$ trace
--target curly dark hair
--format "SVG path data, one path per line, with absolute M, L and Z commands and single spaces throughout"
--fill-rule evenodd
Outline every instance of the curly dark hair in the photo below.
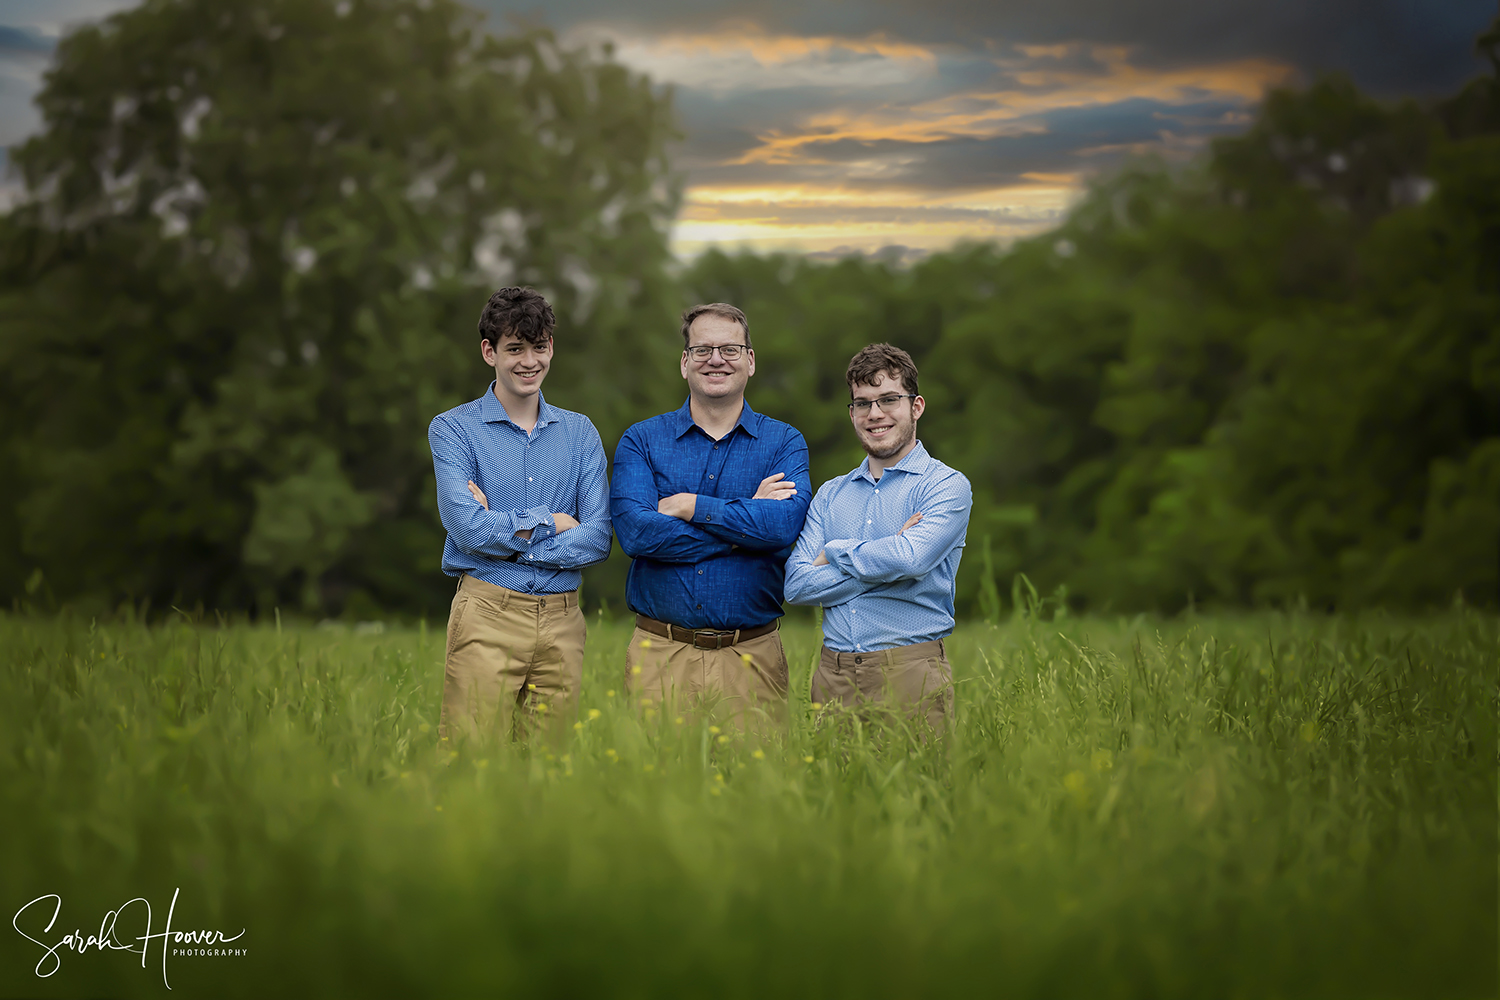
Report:
M 498 349 L 500 339 L 511 334 L 535 346 L 542 346 L 552 336 L 556 323 L 553 309 L 544 297 L 533 288 L 508 286 L 493 293 L 486 303 L 479 319 L 478 328 L 482 338 Z
M 746 316 L 738 307 L 725 303 L 698 304 L 682 314 L 681 330 L 685 349 L 689 342 L 689 331 L 694 320 L 703 315 L 711 315 L 737 322 L 741 327 L 744 334 L 746 347 L 753 349 Z
M 912 358 L 907 352 L 888 343 L 878 343 L 865 347 L 852 358 L 846 372 L 846 380 L 851 390 L 858 384 L 872 385 L 876 376 L 880 374 L 891 374 L 898 377 L 906 392 L 914 395 L 919 393 L 917 368 Z

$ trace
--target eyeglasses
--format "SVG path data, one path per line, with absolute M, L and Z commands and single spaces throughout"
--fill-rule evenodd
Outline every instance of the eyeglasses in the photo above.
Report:
M 902 399 L 917 399 L 917 394 L 893 394 L 880 397 L 875 400 L 858 400 L 848 404 L 851 414 L 863 416 L 870 414 L 872 405 L 878 406 L 882 412 L 893 412 Z
M 715 347 L 707 346 L 697 346 L 686 348 L 685 351 L 693 360 L 701 362 L 709 359 L 716 349 L 721 357 L 726 362 L 736 362 L 748 348 L 744 345 L 724 345 Z

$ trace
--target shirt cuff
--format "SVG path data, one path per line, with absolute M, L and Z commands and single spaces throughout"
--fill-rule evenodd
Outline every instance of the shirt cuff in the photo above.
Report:
M 859 544 L 857 540 L 836 540 L 825 542 L 823 550 L 826 558 L 831 566 L 846 574 L 853 575 L 851 552 L 852 548 Z
M 692 521 L 698 524 L 708 523 L 715 524 L 722 523 L 726 501 L 721 498 L 699 494 L 696 499 L 694 513 Z
M 542 507 L 537 507 L 523 511 L 516 515 L 517 530 L 531 529 L 532 534 L 528 544 L 534 545 L 554 536 L 556 532 L 556 524 L 551 512 Z M 517 541 L 526 542 L 525 538 Z

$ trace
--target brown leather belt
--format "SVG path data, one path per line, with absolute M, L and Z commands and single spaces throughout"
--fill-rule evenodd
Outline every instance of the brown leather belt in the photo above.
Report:
M 636 624 L 641 630 L 701 649 L 721 649 L 771 633 L 779 628 L 779 618 L 765 625 L 751 628 L 726 631 L 709 629 L 687 629 L 637 614 Z

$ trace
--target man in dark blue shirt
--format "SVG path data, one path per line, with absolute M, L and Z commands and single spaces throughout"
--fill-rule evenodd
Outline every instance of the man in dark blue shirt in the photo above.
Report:
M 733 305 L 718 303 L 693 307 L 683 315 L 681 373 L 689 388 L 689 400 L 679 409 L 633 425 L 623 436 L 615 456 L 611 509 L 616 537 L 632 561 L 626 599 L 638 622 L 627 651 L 626 687 L 649 709 L 661 698 L 712 705 L 719 716 L 743 728 L 755 716 L 783 718 L 789 673 L 778 633 L 785 563 L 802 527 L 810 497 L 808 448 L 802 435 L 793 427 L 755 412 L 744 400 L 744 390 L 756 367 L 746 317 Z

